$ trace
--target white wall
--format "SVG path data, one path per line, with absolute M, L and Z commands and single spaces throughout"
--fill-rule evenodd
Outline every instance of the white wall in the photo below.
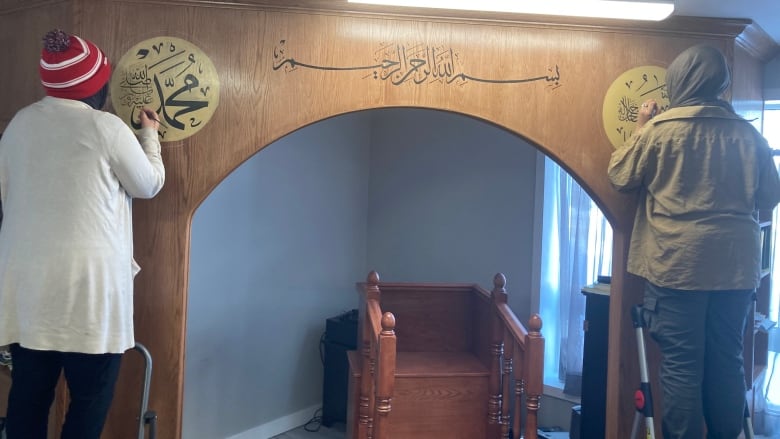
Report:
M 499 271 L 507 274 L 510 303 L 523 321 L 529 315 L 535 170 L 535 151 L 518 137 L 483 122 L 450 113 L 429 110 L 387 109 L 341 116 L 306 127 L 269 146 L 238 168 L 204 202 L 193 219 L 187 339 L 183 438 L 187 439 L 237 437 L 263 439 L 306 421 L 321 402 L 322 369 L 317 346 L 327 318 L 358 305 L 353 283 L 364 280 L 368 271 L 375 268 L 386 281 L 476 282 L 490 289 L 493 275 Z

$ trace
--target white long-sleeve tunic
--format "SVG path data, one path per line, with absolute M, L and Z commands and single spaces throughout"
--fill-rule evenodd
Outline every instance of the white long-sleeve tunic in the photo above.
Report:
M 132 218 L 132 198 L 151 198 L 161 190 L 165 177 L 157 133 L 151 128 L 143 129 L 138 138 L 119 118 L 109 113 L 95 110 L 80 101 L 47 97 L 17 112 L 0 139 L 0 197 L 4 214 L 0 231 L 0 345 L 16 343 L 31 349 L 89 353 L 121 353 L 134 345 L 133 314 L 133 279 L 139 268 L 133 259 Z

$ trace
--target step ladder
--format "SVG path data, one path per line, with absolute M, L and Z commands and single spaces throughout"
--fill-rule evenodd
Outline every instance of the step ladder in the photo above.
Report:
M 646 354 L 646 347 L 644 337 L 644 320 L 642 314 L 643 309 L 641 305 L 635 305 L 631 311 L 632 322 L 635 329 L 637 341 L 639 366 L 640 368 L 640 387 L 635 391 L 634 401 L 636 410 L 632 428 L 631 439 L 637 439 L 639 432 L 643 417 L 645 422 L 645 427 L 646 439 L 656 439 L 654 426 L 653 405 L 652 393 L 650 388 Z M 745 439 L 755 439 L 751 415 L 746 401 L 744 408 L 744 414 L 743 433 Z

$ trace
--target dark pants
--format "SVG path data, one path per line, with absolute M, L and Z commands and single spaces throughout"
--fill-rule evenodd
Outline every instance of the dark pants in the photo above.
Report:
M 70 396 L 70 401 L 62 433 L 61 439 L 99 439 L 112 400 L 121 360 L 121 354 L 89 354 L 31 350 L 15 344 L 10 346 L 13 364 L 12 375 L 12 383 L 8 399 L 6 434 L 8 439 L 45 439 L 47 434 L 47 425 L 49 413 L 55 394 L 55 388 L 61 372 L 64 372 Z
M 651 336 L 658 344 L 663 355 L 660 376 L 663 393 L 663 411 L 662 426 L 664 439 L 702 439 L 704 422 L 706 422 L 708 439 L 736 439 L 741 432 L 744 415 L 746 388 L 743 363 L 743 340 L 747 314 L 753 299 L 754 290 L 708 291 L 682 291 L 658 287 L 648 282 L 645 289 L 644 305 L 646 322 Z

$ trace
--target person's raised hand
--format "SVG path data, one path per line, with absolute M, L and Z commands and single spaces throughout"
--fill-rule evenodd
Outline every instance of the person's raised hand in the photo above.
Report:
M 143 107 L 139 113 L 140 123 L 142 128 L 146 128 L 150 127 L 156 129 L 154 130 L 159 130 L 160 122 L 159 115 L 152 109 L 147 107 Z
M 658 103 L 654 99 L 650 99 L 641 104 L 638 114 L 637 119 L 637 127 L 640 128 L 642 127 L 659 112 L 660 109 Z

